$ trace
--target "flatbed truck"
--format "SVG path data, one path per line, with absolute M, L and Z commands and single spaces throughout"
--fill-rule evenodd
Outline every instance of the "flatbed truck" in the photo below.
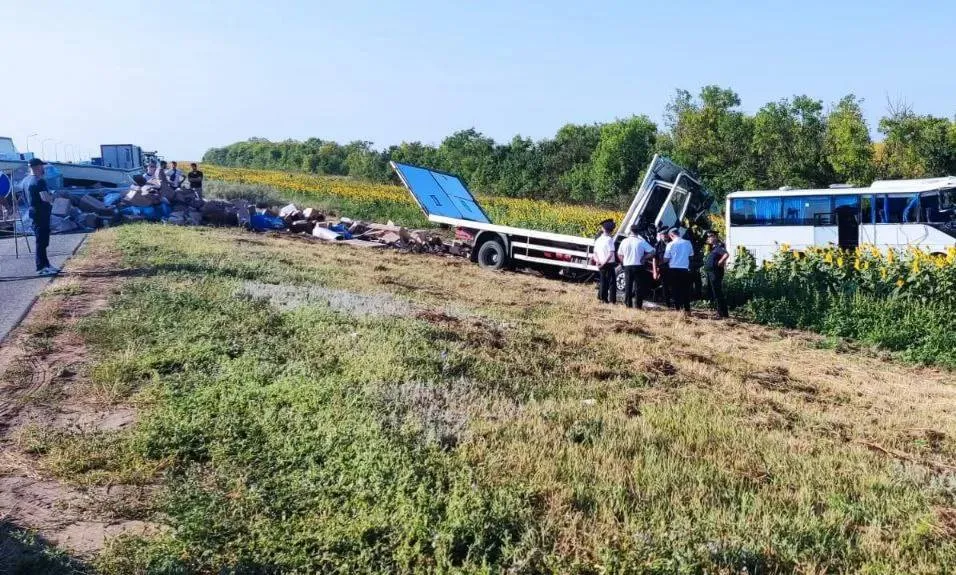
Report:
M 575 278 L 589 277 L 599 269 L 593 262 L 593 250 L 596 237 L 584 237 L 494 224 L 462 181 L 453 174 L 392 161 L 391 166 L 430 222 L 465 230 L 473 239 L 471 259 L 483 268 L 495 270 L 518 267 L 535 269 L 549 276 Z M 684 221 L 703 222 L 714 199 L 700 181 L 683 168 L 663 156 L 655 155 L 623 220 L 617 224 L 616 243 L 620 242 L 627 234 L 633 224 L 638 224 L 641 230 L 680 227 Z

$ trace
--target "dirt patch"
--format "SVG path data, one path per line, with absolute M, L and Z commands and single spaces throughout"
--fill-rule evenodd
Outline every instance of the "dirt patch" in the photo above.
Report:
M 793 379 L 788 368 L 781 366 L 774 366 L 772 365 L 761 371 L 754 372 L 748 375 L 747 379 L 756 383 L 762 387 L 771 391 L 786 392 L 794 392 L 810 396 L 814 396 L 818 394 L 819 390 L 816 386 Z
M 669 361 L 662 358 L 657 358 L 645 362 L 641 365 L 647 373 L 657 376 L 670 377 L 675 376 L 678 372 L 677 368 Z
M 630 335 L 648 339 L 654 339 L 655 337 L 642 323 L 634 322 L 615 322 L 612 329 L 614 333 Z
M 100 403 L 90 392 L 86 375 L 90 352 L 74 327 L 80 319 L 106 307 L 109 298 L 129 274 L 119 266 L 119 257 L 92 241 L 84 255 L 70 262 L 63 277 L 59 278 L 47 289 L 21 325 L 11 335 L 0 349 L 0 516 L 10 528 L 36 531 L 42 539 L 61 546 L 76 554 L 85 555 L 101 549 L 107 539 L 123 533 L 143 533 L 159 528 L 134 517 L 117 516 L 111 509 L 136 507 L 123 501 L 127 492 L 120 489 L 91 488 L 79 489 L 44 475 L 34 454 L 26 452 L 17 440 L 20 431 L 30 426 L 67 432 L 114 431 L 127 427 L 135 421 L 136 413 L 133 407 Z
M 438 310 L 422 310 L 414 314 L 414 317 L 433 324 L 449 327 L 456 327 L 461 324 L 461 320 L 442 311 Z

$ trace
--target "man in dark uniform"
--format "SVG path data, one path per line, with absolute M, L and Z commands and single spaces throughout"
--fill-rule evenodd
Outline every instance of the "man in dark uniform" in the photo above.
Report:
M 672 307 L 673 301 L 673 296 L 669 274 L 669 265 L 664 259 L 664 254 L 666 249 L 667 241 L 666 227 L 663 227 L 656 232 L 656 250 L 657 274 L 652 278 L 659 281 L 661 289 L 663 302 L 666 307 Z
M 725 268 L 729 255 L 724 245 L 714 231 L 707 231 L 706 236 L 706 242 L 710 247 L 710 251 L 705 260 L 704 267 L 709 287 L 712 302 L 717 312 L 718 318 L 728 318 L 728 309 L 722 286 Z
M 55 275 L 61 271 L 51 265 L 47 256 L 47 249 L 49 245 L 51 226 L 52 204 L 52 197 L 48 189 L 44 171 L 45 162 L 36 157 L 29 161 L 31 174 L 24 178 L 20 185 L 27 196 L 30 205 L 29 214 L 33 224 L 35 240 L 35 262 L 38 275 Z

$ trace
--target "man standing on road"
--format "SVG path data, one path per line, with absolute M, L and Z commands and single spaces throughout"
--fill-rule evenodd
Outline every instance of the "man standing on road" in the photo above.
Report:
M 673 293 L 675 309 L 682 310 L 687 315 L 690 311 L 690 291 L 692 279 L 690 273 L 690 260 L 694 253 L 692 243 L 681 236 L 678 228 L 673 228 L 667 233 L 671 240 L 665 249 L 664 260 L 669 266 L 669 276 Z
M 600 271 L 599 301 L 612 304 L 617 302 L 616 263 L 614 239 L 612 235 L 614 228 L 614 220 L 606 220 L 601 223 L 602 232 L 595 241 L 593 258 Z
M 629 236 L 623 240 L 617 252 L 624 270 L 624 285 L 625 305 L 629 308 L 635 307 L 640 310 L 643 306 L 643 300 L 651 283 L 649 274 L 645 265 L 648 259 L 653 258 L 655 254 L 655 248 L 640 235 L 640 228 L 636 224 L 631 227 Z
M 199 170 L 196 163 L 190 164 L 191 170 L 187 175 L 187 180 L 189 183 L 191 190 L 194 190 L 199 198 L 203 200 L 203 194 L 202 192 L 204 175 L 202 171 Z
M 48 189 L 44 170 L 45 162 L 36 157 L 29 161 L 30 174 L 23 179 L 20 186 L 27 196 L 30 205 L 29 214 L 33 224 L 35 240 L 35 259 L 37 274 L 42 276 L 58 274 L 60 270 L 50 264 L 47 254 L 50 238 L 52 206 L 52 196 Z
M 726 318 L 729 314 L 722 286 L 725 268 L 729 255 L 724 245 L 714 231 L 707 231 L 706 236 L 706 242 L 711 248 L 703 266 L 705 271 L 713 304 L 717 312 L 718 318 Z

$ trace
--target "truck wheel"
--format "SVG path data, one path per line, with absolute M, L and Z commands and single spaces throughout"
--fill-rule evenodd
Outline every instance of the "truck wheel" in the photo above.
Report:
M 621 267 L 616 268 L 615 280 L 617 285 L 617 291 L 622 297 L 625 289 L 625 275 L 623 266 L 619 266 Z
M 479 266 L 485 269 L 498 270 L 503 269 L 507 261 L 507 257 L 504 245 L 497 240 L 489 240 L 482 244 L 478 251 L 477 258 Z

